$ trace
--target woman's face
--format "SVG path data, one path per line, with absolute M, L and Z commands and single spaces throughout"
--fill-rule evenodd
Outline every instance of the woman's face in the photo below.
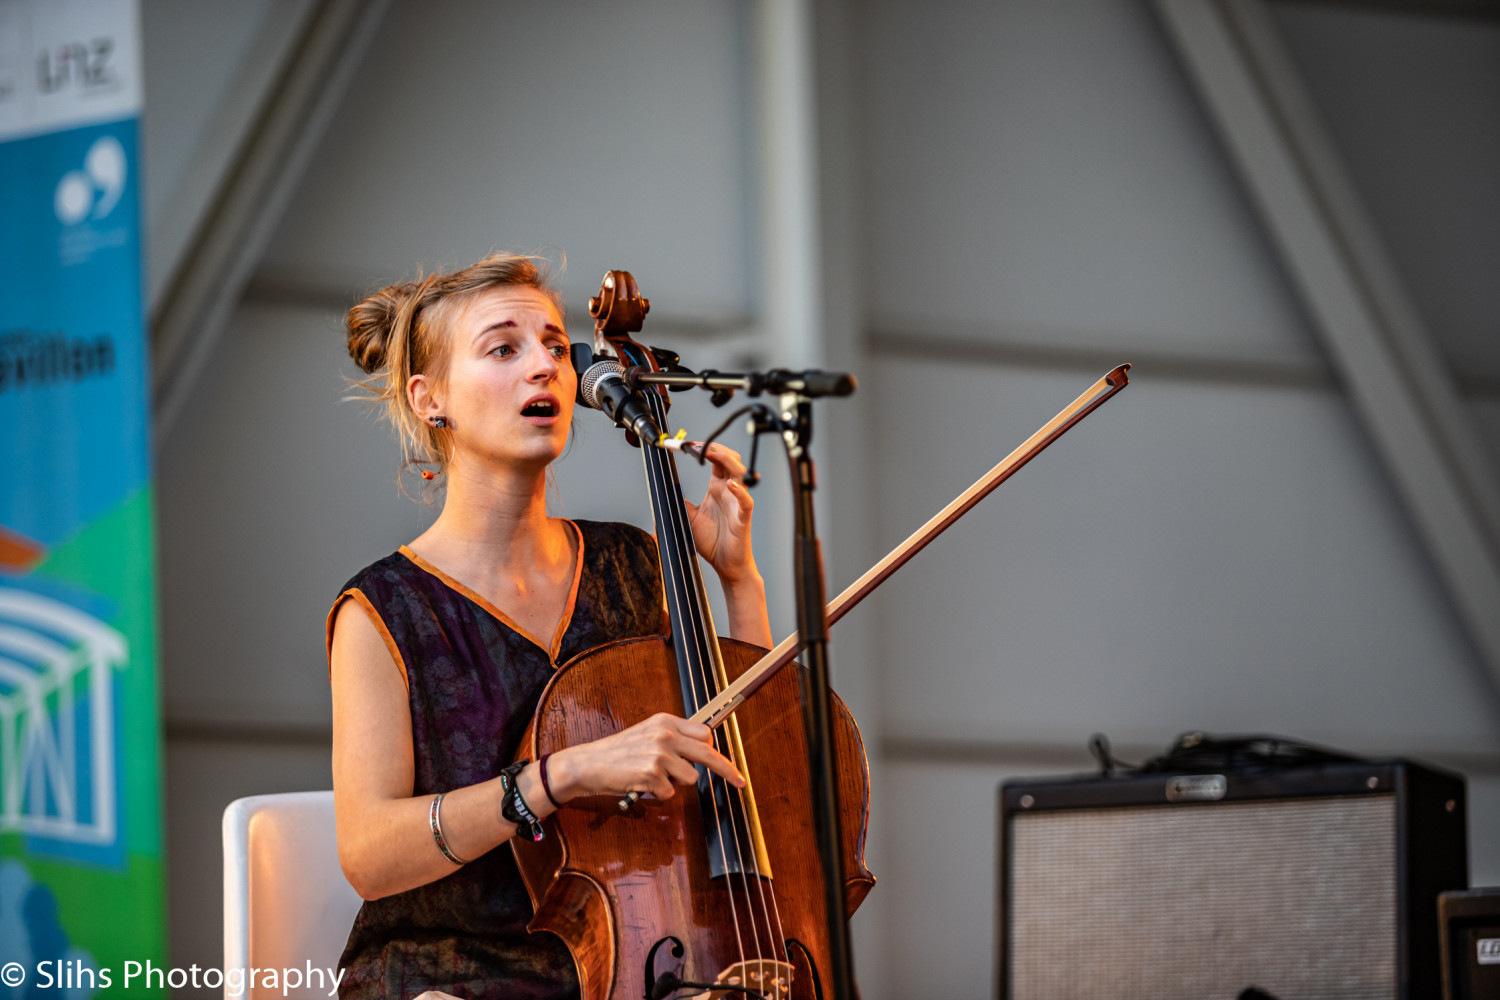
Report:
M 485 464 L 495 463 L 545 466 L 562 453 L 570 430 L 577 378 L 568 358 L 569 339 L 556 306 L 546 294 L 526 286 L 505 286 L 479 293 L 452 318 L 450 353 L 444 384 L 433 391 L 434 413 L 443 415 L 449 423 L 457 462 L 476 459 Z

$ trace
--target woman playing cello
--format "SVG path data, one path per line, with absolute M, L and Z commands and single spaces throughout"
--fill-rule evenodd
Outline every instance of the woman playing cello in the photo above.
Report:
M 551 518 L 545 508 L 545 476 L 566 445 L 577 388 L 562 311 L 537 259 L 498 253 L 459 271 L 386 287 L 349 310 L 348 349 L 412 453 L 446 480 L 442 511 L 427 532 L 352 577 L 329 612 L 328 641 L 333 701 L 333 768 L 340 858 L 346 877 L 365 900 L 342 960 L 341 997 L 407 999 L 431 989 L 466 998 L 565 998 L 579 995 L 569 951 L 553 936 L 526 932 L 532 908 L 510 850 L 497 848 L 574 797 L 641 790 L 662 799 L 697 781 L 701 763 L 739 788 L 743 780 L 703 727 L 664 713 L 597 741 L 575 745 L 519 767 L 510 766 L 536 701 L 557 665 L 610 640 L 667 631 L 656 543 L 635 526 Z M 738 454 L 715 444 L 706 455 L 714 470 L 704 501 L 689 508 L 695 547 L 720 576 L 733 637 L 764 647 L 772 646 L 764 589 L 750 546 L 751 500 L 739 478 L 745 471 Z

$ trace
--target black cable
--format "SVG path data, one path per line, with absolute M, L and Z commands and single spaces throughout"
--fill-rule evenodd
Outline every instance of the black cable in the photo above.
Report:
M 748 414 L 758 411 L 771 412 L 763 403 L 753 403 L 740 408 L 733 413 L 716 429 L 705 439 L 697 449 L 683 448 L 686 452 L 696 458 L 700 465 L 707 464 L 706 453 L 709 446 L 729 428 L 735 421 Z M 751 481 L 745 483 L 748 487 L 758 481 L 759 477 L 755 476 L 753 481 L 747 471 L 746 479 Z M 755 457 L 752 453 L 752 466 Z
M 1220 771 L 1253 773 L 1291 767 L 1333 763 L 1355 762 L 1360 758 L 1335 750 L 1269 734 L 1213 735 L 1195 731 L 1182 734 L 1166 752 L 1145 762 L 1140 769 L 1141 773 L 1166 772 L 1209 773 Z
M 766 1000 L 766 994 L 746 987 L 721 983 L 704 983 L 684 981 L 671 972 L 665 972 L 658 977 L 649 994 L 649 1000 L 664 1000 L 672 994 L 690 988 L 720 992 L 739 992 L 761 1000 Z
M 1106 735 L 1096 732 L 1087 743 L 1103 777 L 1157 773 L 1194 773 L 1205 774 L 1221 772 L 1251 774 L 1295 767 L 1334 763 L 1354 762 L 1361 759 L 1339 751 L 1274 735 L 1256 734 L 1216 736 L 1197 731 L 1180 734 L 1168 750 L 1136 766 L 1114 757 Z
M 1090 752 L 1099 764 L 1101 777 L 1112 777 L 1117 769 L 1129 772 L 1137 772 L 1141 769 L 1139 765 L 1132 765 L 1114 756 L 1107 736 L 1102 733 L 1095 733 L 1090 739 L 1088 745 Z
M 1279 1000 L 1275 996 L 1255 986 L 1247 986 L 1239 995 L 1237 1000 Z

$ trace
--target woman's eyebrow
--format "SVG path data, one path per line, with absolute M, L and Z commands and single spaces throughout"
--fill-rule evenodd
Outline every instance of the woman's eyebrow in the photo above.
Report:
M 473 336 L 472 341 L 477 341 L 494 330 L 505 328 L 515 328 L 517 325 L 514 320 L 509 319 L 493 323 L 480 330 Z

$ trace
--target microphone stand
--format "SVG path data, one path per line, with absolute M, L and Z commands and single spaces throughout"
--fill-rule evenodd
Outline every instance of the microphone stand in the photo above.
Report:
M 832 996 L 838 1000 L 856 1000 L 839 827 L 841 814 L 832 736 L 830 670 L 824 570 L 821 547 L 816 531 L 814 511 L 815 469 L 808 447 L 812 438 L 812 399 L 798 392 L 787 392 L 780 396 L 780 429 L 790 464 L 795 495 L 794 570 L 798 631 L 805 641 L 804 658 L 807 669 L 799 675 L 811 773 L 815 833 L 825 878 L 825 897 L 832 968 Z
M 751 433 L 779 432 L 788 457 L 794 493 L 794 582 L 798 633 L 802 638 L 806 670 L 798 674 L 809 759 L 815 838 L 823 868 L 833 1000 L 856 1000 L 840 834 L 841 813 L 833 736 L 825 579 L 821 544 L 816 531 L 814 497 L 817 476 L 809 448 L 813 436 L 812 399 L 816 396 L 848 396 L 858 384 L 852 375 L 817 371 L 795 372 L 784 370 L 736 375 L 714 372 L 683 372 L 647 373 L 636 370 L 633 376 L 639 382 L 681 387 L 695 385 L 715 391 L 714 403 L 722 405 L 736 389 L 753 396 L 766 392 L 779 395 L 779 412 L 761 404 L 753 408 Z

